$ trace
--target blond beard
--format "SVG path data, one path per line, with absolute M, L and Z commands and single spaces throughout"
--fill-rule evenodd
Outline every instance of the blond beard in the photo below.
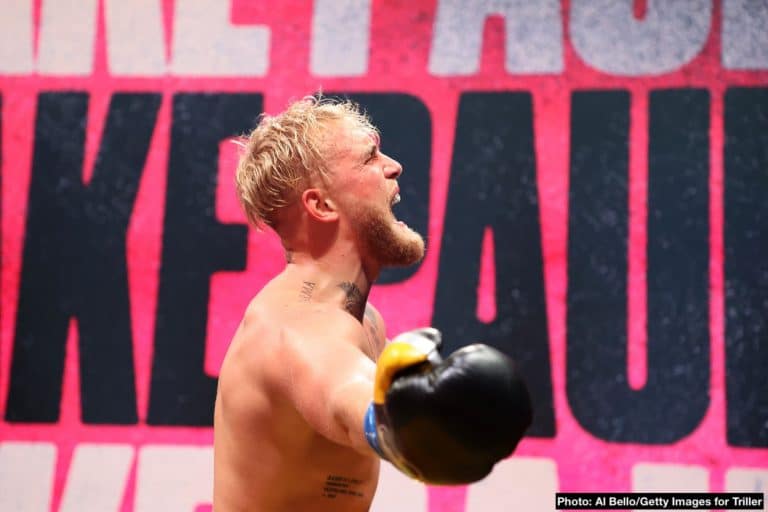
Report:
M 393 222 L 393 216 L 388 212 L 373 208 L 361 208 L 358 214 L 354 216 L 356 223 L 355 228 L 358 236 L 368 252 L 372 256 L 383 266 L 407 266 L 416 263 L 424 257 L 424 240 L 419 234 L 407 227 L 399 226 Z

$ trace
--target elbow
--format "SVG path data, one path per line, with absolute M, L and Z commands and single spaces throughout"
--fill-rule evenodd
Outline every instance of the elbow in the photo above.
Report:
M 332 428 L 333 434 L 330 438 L 333 441 L 353 449 L 362 455 L 369 456 L 375 455 L 365 438 L 363 425 L 365 416 L 356 414 L 352 407 L 346 406 L 338 407 L 332 412 L 333 424 Z

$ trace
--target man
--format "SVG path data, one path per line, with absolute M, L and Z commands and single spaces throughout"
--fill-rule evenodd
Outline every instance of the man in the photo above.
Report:
M 450 483 L 480 478 L 513 449 L 508 443 L 474 476 L 458 475 L 474 456 L 474 448 L 452 465 L 457 471 L 444 474 L 439 452 L 455 445 L 458 454 L 462 444 L 454 434 L 435 434 L 434 419 L 422 421 L 425 388 L 433 386 L 417 379 L 435 378 L 426 374 L 441 364 L 435 350 L 440 336 L 433 330 L 415 331 L 385 350 L 385 325 L 380 315 L 366 299 L 383 266 L 414 264 L 424 256 L 424 239 L 393 215 L 392 206 L 400 200 L 397 178 L 404 172 L 400 164 L 380 151 L 378 131 L 354 104 L 311 97 L 294 103 L 277 117 L 264 116 L 245 144 L 236 177 L 238 194 L 250 222 L 275 230 L 286 251 L 287 267 L 260 291 L 248 306 L 222 364 L 214 420 L 214 512 L 245 511 L 368 511 L 377 485 L 380 455 L 408 474 L 423 480 Z M 416 414 L 420 431 L 404 433 L 397 421 L 414 415 L 385 410 L 393 380 L 405 385 L 401 402 L 419 402 Z M 467 365 L 488 371 L 488 351 L 473 349 L 471 357 L 484 359 Z M 412 380 L 400 378 L 403 368 L 417 368 Z M 507 379 L 507 361 L 493 353 L 489 359 L 502 361 L 501 371 Z M 464 418 L 446 421 L 464 425 L 467 413 Z M 530 421 L 530 409 L 529 404 L 523 430 Z M 437 460 L 435 472 L 429 467 L 432 460 Z M 516 431 L 514 445 L 522 434 Z

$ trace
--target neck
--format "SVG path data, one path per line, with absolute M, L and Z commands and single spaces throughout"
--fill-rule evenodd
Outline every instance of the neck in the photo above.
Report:
M 321 255 L 314 255 L 309 252 L 287 248 L 286 253 L 287 264 L 284 274 L 291 279 L 300 282 L 299 299 L 308 302 L 329 303 L 338 305 L 361 321 L 362 320 L 371 286 L 379 274 L 379 268 L 375 268 L 371 265 L 365 265 L 356 247 L 351 242 L 346 244 L 335 244 Z

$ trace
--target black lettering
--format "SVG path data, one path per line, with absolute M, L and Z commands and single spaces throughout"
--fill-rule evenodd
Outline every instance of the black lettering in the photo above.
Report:
M 470 342 L 478 340 L 503 350 L 519 362 L 528 382 L 535 407 L 534 422 L 528 434 L 541 437 L 554 437 L 555 430 L 543 270 L 533 134 L 533 113 L 530 93 L 464 93 L 460 100 L 448 197 L 434 309 L 433 323 L 447 335 L 446 353 Z M 495 237 L 496 299 L 496 318 L 486 325 L 475 316 L 482 241 L 486 227 L 490 227 Z
M 768 174 L 768 88 L 729 88 L 725 95 L 724 114 L 725 137 L 724 154 L 724 200 L 725 302 L 726 386 L 727 408 L 727 441 L 733 446 L 768 448 L 768 379 L 764 373 L 768 365 Z
M 245 269 L 247 234 L 247 225 L 224 225 L 217 221 L 214 212 L 218 165 L 218 144 L 225 138 L 245 133 L 252 129 L 262 108 L 262 97 L 258 94 L 184 94 L 174 96 L 171 142 L 163 236 L 163 244 L 148 422 L 157 425 L 211 425 L 217 379 L 203 373 L 208 311 L 210 275 L 219 270 L 233 271 Z
M 160 102 L 159 94 L 115 94 L 112 99 L 91 183 L 84 185 L 82 175 L 88 96 L 84 93 L 42 93 L 38 100 L 34 154 L 10 383 L 6 420 L 22 422 L 56 422 L 59 416 L 65 345 L 70 318 L 77 317 L 79 332 L 79 354 L 82 418 L 85 423 L 133 424 L 137 419 L 133 359 L 126 263 L 126 233 Z
M 647 383 L 640 391 L 629 388 L 627 373 L 627 290 L 629 93 L 622 91 L 575 92 L 572 99 L 567 332 L 567 395 L 575 417 L 590 432 L 604 440 L 652 444 L 671 443 L 694 431 L 709 404 L 708 264 L 709 260 L 708 168 L 709 98 L 707 91 L 690 89 L 651 92 L 649 119 L 648 238 L 647 255 Z
M 359 485 L 362 484 L 362 480 L 335 475 L 329 475 L 325 483 L 322 496 L 328 498 L 335 498 L 339 495 L 361 498 L 365 496 L 359 489 Z

